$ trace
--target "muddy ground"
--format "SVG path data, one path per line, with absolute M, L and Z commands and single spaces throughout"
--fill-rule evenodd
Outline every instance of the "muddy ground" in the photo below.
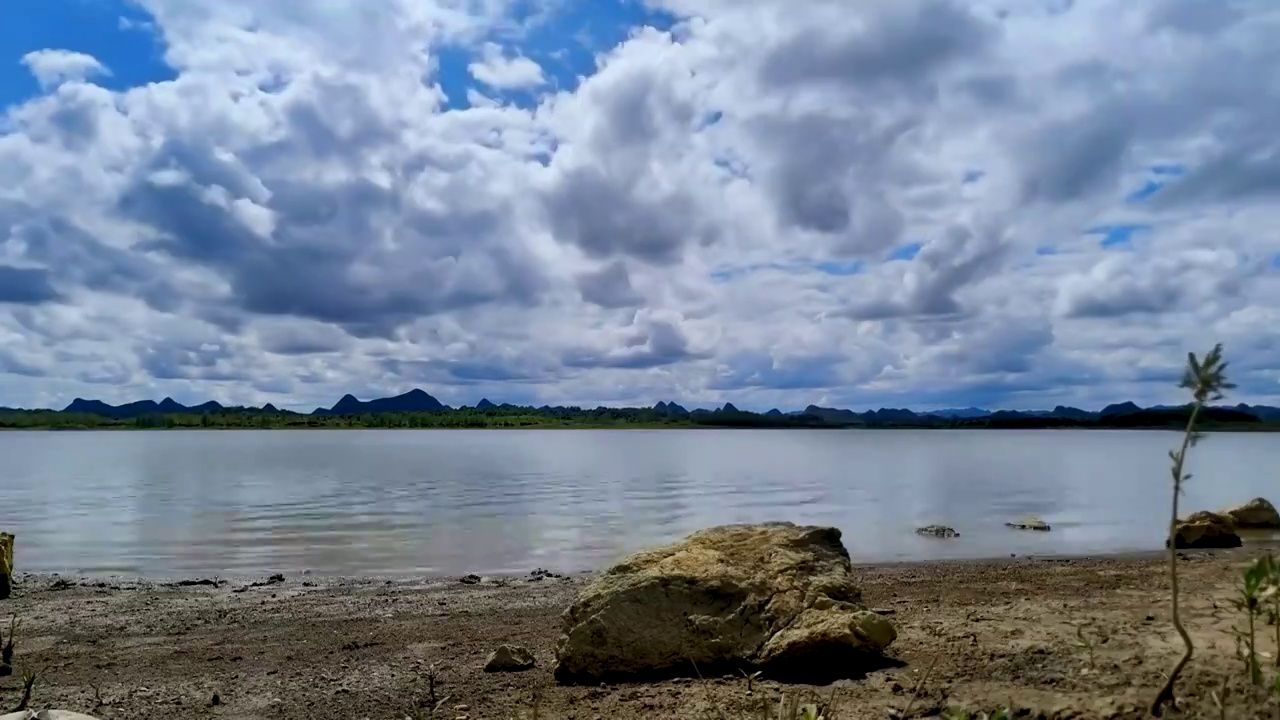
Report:
M 888 718 L 906 707 L 919 687 L 910 715 L 932 717 L 950 705 L 985 711 L 1005 704 L 1028 710 L 1020 718 L 1138 718 L 1181 647 L 1170 623 L 1163 559 L 1151 556 L 1091 559 L 1034 559 L 916 564 L 858 568 L 868 606 L 891 612 L 901 634 L 890 650 L 903 665 L 820 688 L 779 684 L 736 677 L 594 687 L 558 687 L 550 677 L 560 613 L 589 576 L 529 582 L 526 578 L 490 579 L 470 586 L 455 579 L 423 581 L 343 580 L 293 576 L 255 586 L 239 580 L 192 586 L 21 575 L 13 599 L 0 603 L 0 617 L 19 617 L 15 676 L 0 678 L 0 711 L 18 703 L 22 671 L 39 670 L 33 706 L 83 711 L 104 718 L 263 718 L 399 720 L 428 705 L 432 682 L 442 718 L 535 718 L 633 718 L 760 719 L 762 704 L 775 708 L 785 692 L 835 700 L 834 718 Z M 1198 642 L 1198 652 L 1179 686 L 1185 717 L 1280 718 L 1280 702 L 1249 698 L 1231 627 L 1240 618 L 1230 603 L 1240 569 L 1259 549 L 1187 554 L 1180 562 L 1187 622 Z M 536 655 L 538 668 L 517 675 L 482 672 L 487 654 L 500 643 L 522 643 Z M 1274 626 L 1264 626 L 1263 649 L 1275 656 Z M 1211 695 L 1225 683 L 1227 708 L 1221 713 Z

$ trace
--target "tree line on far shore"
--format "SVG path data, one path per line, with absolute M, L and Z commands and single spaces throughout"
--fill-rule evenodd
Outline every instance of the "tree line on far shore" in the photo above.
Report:
M 1186 424 L 1190 411 L 1186 407 L 1142 409 L 1133 412 L 1091 417 L 1074 417 L 1006 411 L 978 417 L 942 417 L 903 410 L 860 413 L 811 407 L 801 413 L 761 413 L 739 410 L 730 405 L 716 410 L 671 411 L 663 408 L 540 408 L 505 405 L 486 408 L 463 408 L 416 412 L 385 412 L 350 414 L 305 414 L 273 409 L 228 408 L 210 412 L 149 413 L 132 417 L 114 417 L 91 413 L 45 410 L 0 410 L 0 429 L 169 429 L 186 428 L 235 429 L 377 428 L 679 428 L 686 427 L 782 428 L 980 428 L 997 429 L 1106 428 L 1179 429 Z M 1204 408 L 1197 423 L 1202 429 L 1270 431 L 1280 430 L 1280 423 L 1232 408 Z

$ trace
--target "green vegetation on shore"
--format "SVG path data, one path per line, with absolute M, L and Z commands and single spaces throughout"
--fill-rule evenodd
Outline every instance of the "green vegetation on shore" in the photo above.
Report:
M 189 428 L 228 429 L 335 429 L 372 428 L 399 429 L 460 428 L 686 428 L 709 427 L 732 428 L 984 428 L 991 429 L 1108 428 L 1181 429 L 1187 424 L 1190 408 L 1149 409 L 1100 417 L 1065 417 L 1002 411 L 982 417 L 960 418 L 911 413 L 907 411 L 854 413 L 849 411 L 812 408 L 797 414 L 747 412 L 730 407 L 712 411 L 672 412 L 657 408 L 539 408 L 504 405 L 485 408 L 464 408 L 414 412 L 375 412 L 352 414 L 305 414 L 273 409 L 223 408 L 206 412 L 149 413 L 130 417 L 114 417 L 93 413 L 45 410 L 0 410 L 0 429 L 166 429 Z M 1280 422 L 1268 421 L 1228 408 L 1204 408 L 1196 424 L 1204 430 L 1280 431 Z

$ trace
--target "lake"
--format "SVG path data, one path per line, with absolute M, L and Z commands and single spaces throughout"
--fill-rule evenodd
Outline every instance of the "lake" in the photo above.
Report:
M 1161 548 L 1165 537 L 1170 488 L 1167 452 L 1181 437 L 1164 431 L 804 430 L 321 430 L 309 431 L 0 432 L 0 529 L 16 532 L 19 571 L 169 577 L 311 571 L 323 575 L 374 575 L 524 573 L 538 566 L 564 572 L 598 569 L 628 553 L 715 524 L 776 519 L 838 526 L 855 561 L 869 562 L 1039 554 L 1081 554 Z M 1191 512 L 1279 492 L 1280 434 L 1212 434 L 1193 451 L 1184 508 Z M 1054 527 L 1051 533 L 1018 532 L 1002 524 L 1026 515 L 1041 516 Z M 912 530 L 930 523 L 948 523 L 962 534 L 950 541 L 919 537 Z

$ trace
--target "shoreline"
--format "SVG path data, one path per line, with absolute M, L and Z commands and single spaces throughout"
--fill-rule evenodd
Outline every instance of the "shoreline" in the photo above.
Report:
M 388 583 L 394 586 L 431 587 L 457 582 L 469 573 L 410 572 L 351 574 L 315 572 L 307 569 L 296 570 L 265 569 L 257 572 L 211 573 L 139 574 L 78 572 L 67 570 L 26 572 L 19 568 L 14 581 L 49 582 L 64 580 L 92 584 L 106 581 L 142 586 L 165 587 L 185 587 L 216 581 L 221 585 L 241 585 L 257 583 L 274 576 L 283 576 L 286 580 L 307 583 L 314 587 L 348 584 Z M 1168 549 L 1131 549 L 1095 552 L 1051 552 L 963 557 L 880 560 L 851 559 L 853 571 L 893 571 L 945 566 L 964 567 L 993 567 L 1030 563 L 1097 562 L 1151 562 L 1168 560 Z M 1178 549 L 1178 555 L 1190 557 L 1233 552 L 1280 553 L 1280 531 L 1246 530 L 1241 532 L 1246 541 L 1242 548 L 1224 549 Z M 527 580 L 538 567 L 525 571 L 475 573 L 486 583 L 499 584 Z M 551 579 L 591 580 L 607 568 L 562 571 L 550 567 Z
M 296 570 L 265 569 L 257 572 L 176 574 L 140 574 L 77 572 L 68 570 L 24 572 L 20 568 L 14 579 L 46 582 L 67 579 L 83 582 L 113 581 L 126 583 L 165 586 L 215 579 L 224 584 L 240 584 L 256 582 L 275 575 L 282 575 L 288 580 L 308 581 L 314 584 L 388 582 L 398 585 L 411 584 L 439 584 L 455 582 L 469 573 L 371 573 L 355 575 Z M 964 557 L 886 560 L 850 560 L 853 570 L 889 570 L 941 565 L 970 566 L 993 566 L 1023 562 L 1103 561 L 1150 561 L 1169 557 L 1165 549 L 1126 549 L 1101 552 L 1038 553 Z M 484 581 L 509 582 L 526 579 L 534 568 L 527 571 L 477 573 Z M 603 572 L 605 568 L 562 571 L 550 568 L 556 578 L 591 579 Z M 1280 551 L 1280 532 L 1273 537 L 1246 543 L 1247 549 Z M 1194 554 L 1215 551 L 1211 550 L 1181 550 L 1177 552 Z
M 888 652 L 897 665 L 824 687 L 780 684 L 761 677 L 748 695 L 745 676 L 584 687 L 559 686 L 550 675 L 563 611 L 596 572 L 532 581 L 529 575 L 494 577 L 466 585 L 456 577 L 342 578 L 292 574 L 267 584 L 261 576 L 208 581 L 75 579 L 64 575 L 18 574 L 12 599 L 0 602 L 0 620 L 18 617 L 14 677 L 0 677 L 0 709 L 16 703 L 24 669 L 43 670 L 32 707 L 74 710 L 106 719 L 163 715 L 244 720 L 261 718 L 402 720 L 413 707 L 423 708 L 433 681 L 439 698 L 450 696 L 438 718 L 529 718 L 536 703 L 541 717 L 628 720 L 696 717 L 759 718 L 758 704 L 789 696 L 836 698 L 840 717 L 887 717 L 921 687 L 916 710 L 938 710 L 951 704 L 986 712 L 1012 701 L 1019 707 L 1037 708 L 1043 718 L 1138 718 L 1180 649 L 1168 618 L 1167 555 L 1161 551 L 1085 557 L 1045 556 L 854 565 L 866 606 L 889 617 L 900 633 Z M 1238 616 L 1228 607 L 1242 565 L 1268 549 L 1267 545 L 1228 550 L 1179 551 L 1184 617 L 1197 642 L 1197 654 L 1179 687 L 1190 717 L 1219 716 L 1209 694 L 1240 675 L 1230 628 Z M 483 673 L 487 654 L 504 642 L 529 647 L 538 665 L 523 673 Z M 1272 707 L 1238 707 L 1226 715 L 1236 720 L 1273 717 Z M 1247 696 L 1241 686 L 1230 694 L 1239 703 Z

